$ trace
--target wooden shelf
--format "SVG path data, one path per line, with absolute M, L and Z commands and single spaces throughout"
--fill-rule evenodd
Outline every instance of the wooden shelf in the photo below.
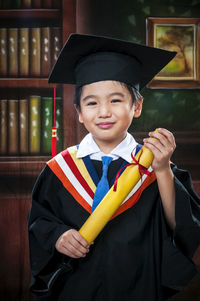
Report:
M 31 18 L 38 19 L 56 19 L 60 17 L 60 10 L 58 9 L 19 9 L 3 10 L 4 9 L 0 10 L 0 19 L 14 19 Z
M 16 156 L 10 157 L 6 156 L 4 157 L 0 157 L 0 175 L 17 175 L 21 174 L 26 175 L 37 176 L 43 168 L 48 160 L 52 157 L 48 156 L 26 156 L 14 157 Z
M 19 88 L 26 87 L 31 87 L 48 88 L 52 88 L 57 86 L 59 85 L 53 84 L 49 84 L 47 78 L 0 78 L 0 87 L 3 88 L 16 88 L 21 87 Z

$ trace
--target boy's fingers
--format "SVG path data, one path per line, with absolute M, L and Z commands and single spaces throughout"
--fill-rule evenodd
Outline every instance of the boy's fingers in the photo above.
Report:
M 88 243 L 81 235 L 78 231 L 73 231 L 72 235 L 75 240 L 85 248 L 89 249 L 87 248 L 89 248 L 89 244 Z
M 158 130 L 159 131 L 154 133 L 159 133 L 163 136 L 165 136 L 165 137 L 170 143 L 175 145 L 175 139 L 173 133 L 168 130 L 163 128 L 159 128 Z
M 56 249 L 60 252 L 64 254 L 73 258 L 76 258 L 85 257 L 86 255 L 89 251 L 89 245 L 76 229 L 71 229 L 62 234 L 61 237 L 57 240 L 56 245 Z
M 164 146 L 166 146 L 168 142 L 168 139 L 162 134 L 158 132 L 150 132 L 149 134 L 150 138 L 157 138 L 155 139 L 150 139 L 149 142 L 150 143 L 154 145 L 160 145 L 160 144 Z
M 76 243 L 78 242 L 71 241 L 73 242 L 69 241 L 68 245 L 67 243 L 67 248 L 70 252 L 78 257 L 82 257 L 85 256 L 87 252 L 85 248 L 84 248 L 79 244 Z
M 86 256 L 84 255 L 76 250 L 76 249 L 73 248 L 65 245 L 62 246 L 63 250 L 63 253 L 68 256 L 74 258 L 78 258 Z
M 70 245 L 74 246 L 72 247 L 77 250 L 83 254 L 86 254 L 89 250 L 89 249 L 82 246 L 78 241 L 73 238 L 69 241 Z
M 149 144 L 150 143 L 158 147 L 159 150 L 161 146 L 168 147 L 171 148 L 172 146 L 174 150 L 175 146 L 176 148 L 175 141 L 174 137 L 172 133 L 165 129 L 158 129 L 158 131 L 156 132 L 150 132 L 149 135 L 152 139 L 152 137 L 157 139 L 153 139 L 149 140 Z M 160 145 L 159 143 L 160 141 Z

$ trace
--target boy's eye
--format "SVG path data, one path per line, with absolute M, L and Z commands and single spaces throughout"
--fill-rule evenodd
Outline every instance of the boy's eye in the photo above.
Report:
M 93 106 L 97 104 L 97 102 L 95 101 L 89 101 L 87 104 L 87 106 Z
M 116 103 L 121 102 L 121 99 L 112 99 L 111 101 L 112 103 Z

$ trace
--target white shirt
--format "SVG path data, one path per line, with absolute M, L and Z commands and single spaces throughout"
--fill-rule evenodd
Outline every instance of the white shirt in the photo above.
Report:
M 96 143 L 93 138 L 91 132 L 84 137 L 84 138 L 79 145 L 78 151 L 77 154 L 77 158 L 82 158 L 88 155 L 90 156 L 90 159 L 96 160 L 100 161 L 102 156 L 110 156 L 115 160 L 121 157 L 123 159 L 130 163 L 132 161 L 131 154 L 132 152 L 134 157 L 135 154 L 137 143 L 133 137 L 128 132 L 124 140 L 119 144 L 108 154 L 106 154 L 101 151 Z

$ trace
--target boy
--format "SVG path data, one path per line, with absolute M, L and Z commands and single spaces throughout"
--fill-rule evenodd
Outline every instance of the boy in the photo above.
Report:
M 143 181 L 139 189 L 133 192 L 124 202 L 91 246 L 87 242 L 78 231 L 90 214 L 98 205 L 97 191 L 106 169 L 109 187 L 111 187 L 119 170 L 132 160 L 131 153 L 135 154 L 140 147 L 127 131 L 133 118 L 140 117 L 143 101 L 139 91 L 174 57 L 175 53 L 108 38 L 74 34 L 70 36 L 61 53 L 49 79 L 50 82 L 76 84 L 75 102 L 80 122 L 84 124 L 89 133 L 78 146 L 69 148 L 49 161 L 38 179 L 34 188 L 32 206 L 29 217 L 29 231 L 31 262 L 33 276 L 32 289 L 39 296 L 37 300 L 65 300 L 76 301 L 80 299 L 90 301 L 143 300 L 158 301 L 165 300 L 165 287 L 180 289 L 195 275 L 196 271 L 192 262 L 198 266 L 200 249 L 200 212 L 199 207 L 200 201 L 192 189 L 190 178 L 186 171 L 182 171 L 169 162 L 175 148 L 174 136 L 167 129 L 161 129 L 149 134 L 149 138 L 144 139 L 144 145 L 153 152 L 152 173 Z M 137 199 L 138 192 L 142 193 L 136 204 L 132 205 Z M 101 188 L 101 191 L 107 186 L 106 182 Z

